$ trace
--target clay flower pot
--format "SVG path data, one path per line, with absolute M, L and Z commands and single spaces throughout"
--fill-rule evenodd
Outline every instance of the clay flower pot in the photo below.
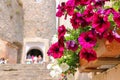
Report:
M 98 39 L 97 42 L 98 46 L 99 47 L 95 48 L 96 54 L 97 52 L 97 57 L 98 59 L 97 60 L 88 62 L 88 61 L 84 59 L 80 59 L 79 62 L 80 62 L 80 66 L 79 71 L 82 72 L 86 72 L 87 69 L 91 69 L 91 68 L 96 70 L 98 66 L 99 67 L 102 65 L 107 65 L 108 64 L 108 66 L 111 62 L 111 65 L 113 61 L 111 60 L 110 59 L 115 59 L 120 56 L 120 43 L 115 40 L 114 40 L 111 42 L 107 41 L 109 40 L 103 39 Z M 102 60 L 102 62 L 100 58 L 104 58 L 104 60 Z M 109 61 L 109 63 L 106 62 L 105 60 Z M 120 31 L 116 31 L 119 33 L 120 33 Z M 118 62 L 114 62 L 115 64 Z M 92 72 L 91 70 L 90 72 Z M 109 60 L 108 59 L 109 57 Z M 104 61 L 104 64 L 103 62 Z
M 110 42 L 106 40 L 98 40 L 98 46 L 100 46 L 96 49 L 97 57 L 116 57 L 120 55 L 120 43 L 114 40 L 111 42 Z

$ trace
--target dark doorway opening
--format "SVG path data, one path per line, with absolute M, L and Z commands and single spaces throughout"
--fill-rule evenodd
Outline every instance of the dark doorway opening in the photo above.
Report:
M 43 53 L 38 49 L 32 49 L 28 51 L 26 59 L 26 63 L 29 64 L 33 64 L 31 63 L 37 64 L 41 64 L 43 61 Z
M 33 56 L 38 56 L 36 57 L 41 56 L 43 59 L 43 53 L 38 49 L 30 49 L 32 50 L 28 51 L 27 56 L 30 56 L 28 55 Z

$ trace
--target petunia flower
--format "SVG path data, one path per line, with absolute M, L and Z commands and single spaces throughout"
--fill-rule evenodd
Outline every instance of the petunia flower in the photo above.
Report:
M 113 41 L 115 37 L 111 29 L 109 32 L 105 32 L 103 35 L 105 39 L 106 38 L 109 42 L 112 42 Z
M 100 7 L 104 6 L 105 2 L 105 1 L 109 1 L 111 0 L 95 0 L 93 1 L 94 3 L 95 8 L 96 7 Z
M 109 14 L 111 13 L 115 10 L 112 8 L 107 8 L 109 9 L 105 9 L 103 14 L 107 16 L 111 15 Z
M 49 49 L 47 53 L 49 57 L 50 56 L 51 56 L 55 58 L 56 59 L 57 58 L 61 58 L 63 55 L 64 47 L 60 47 L 57 41 L 56 43 L 52 44 Z
M 74 13 L 70 21 L 72 25 L 73 28 L 76 29 L 80 26 L 80 22 L 79 18 L 80 14 L 78 13 Z
M 58 42 L 59 46 L 64 47 L 64 36 L 66 32 L 66 29 L 64 25 L 62 25 L 58 27 Z
M 68 0 L 66 3 L 66 10 L 68 15 L 72 16 L 74 14 L 75 2 L 74 0 Z
M 76 29 L 80 27 L 80 26 L 83 27 L 87 26 L 88 24 L 88 23 L 85 18 L 82 14 L 77 12 L 78 13 L 74 13 L 70 21 L 71 21 L 71 23 L 74 29 Z
M 83 14 L 86 20 L 86 21 L 90 23 L 92 19 L 94 14 L 93 10 L 93 6 L 92 5 L 88 5 L 86 9 L 85 9 Z
M 66 32 L 66 29 L 64 25 L 62 25 L 58 27 L 58 38 L 59 40 L 62 36 L 63 38 Z
M 75 4 L 78 5 L 87 5 L 91 3 L 93 1 L 91 0 L 75 0 Z
M 72 41 L 67 41 L 66 44 L 67 49 L 74 51 L 76 51 L 78 49 L 78 45 L 76 44 L 74 40 L 70 40 Z
M 67 79 L 68 80 L 74 80 L 75 78 L 76 77 L 72 74 L 68 74 L 66 75 Z
M 58 44 L 60 47 L 64 47 L 64 38 L 65 40 L 64 36 L 60 37 L 58 40 Z
M 92 27 L 95 28 L 96 31 L 102 34 L 104 31 L 108 30 L 108 29 L 110 26 L 110 22 L 108 20 L 108 16 L 100 15 L 102 14 L 95 13 L 93 16 Z
M 64 72 L 68 70 L 69 69 L 69 65 L 65 63 L 64 63 L 60 64 L 60 66 L 61 70 L 62 68 L 62 72 Z
M 58 10 L 56 14 L 57 17 L 62 17 L 60 16 L 64 15 L 65 9 L 66 9 L 65 2 L 62 2 L 60 6 L 59 4 L 57 8 Z
M 52 66 L 52 70 L 50 72 L 50 76 L 54 78 L 60 78 L 61 73 L 62 75 L 62 70 L 58 64 Z
M 120 13 L 117 13 L 117 12 L 113 14 L 115 16 L 113 18 L 118 27 L 120 28 Z
M 120 34 L 115 30 L 113 31 L 112 32 L 116 41 L 120 42 Z
M 97 41 L 95 34 L 94 36 L 93 34 L 90 30 L 89 32 L 85 32 L 81 33 L 78 39 L 79 44 L 83 47 L 86 48 L 90 48 L 95 46 Z
M 96 52 L 92 49 L 91 48 L 87 49 L 89 48 L 85 49 L 87 48 L 82 48 L 79 54 L 79 57 L 82 59 L 84 59 L 88 61 L 88 62 L 96 60 L 97 58 Z

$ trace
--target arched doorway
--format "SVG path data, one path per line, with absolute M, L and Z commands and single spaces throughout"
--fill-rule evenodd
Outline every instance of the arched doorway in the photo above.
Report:
M 29 50 L 26 57 L 27 63 L 27 64 L 36 63 L 42 63 L 43 59 L 43 54 L 41 50 L 37 49 L 32 49 L 30 50 Z

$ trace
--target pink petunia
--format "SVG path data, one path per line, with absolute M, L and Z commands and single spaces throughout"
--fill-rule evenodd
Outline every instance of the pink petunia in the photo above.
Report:
M 57 8 L 58 10 L 56 14 L 57 17 L 62 17 L 60 16 L 64 15 L 65 9 L 66 9 L 65 2 L 62 2 L 60 6 L 59 4 Z
M 75 51 L 79 48 L 78 47 L 77 43 L 73 40 L 69 41 L 67 41 L 66 44 L 67 49 L 74 51 Z
M 115 30 L 113 31 L 112 32 L 116 41 L 120 42 L 120 34 Z
M 72 26 L 75 30 L 76 29 L 80 26 L 80 22 L 79 17 L 81 14 L 77 13 L 74 13 L 70 21 L 71 21 Z
M 79 54 L 79 57 L 82 59 L 84 59 L 88 61 L 88 62 L 96 60 L 97 58 L 96 52 L 92 49 L 91 48 L 87 49 L 89 48 L 85 49 L 87 48 L 82 48 Z
M 115 38 L 114 34 L 113 33 L 111 29 L 109 32 L 105 32 L 103 35 L 105 39 L 106 38 L 109 42 L 112 42 Z
M 78 39 L 79 44 L 83 47 L 86 48 L 90 48 L 95 46 L 97 41 L 95 34 L 94 36 L 93 34 L 90 30 L 89 32 L 85 32 L 81 33 Z
M 58 40 L 58 44 L 60 47 L 64 47 L 64 38 L 65 40 L 64 36 L 60 37 Z
M 111 1 L 109 0 L 93 0 L 95 8 L 96 7 L 100 7 L 104 6 L 104 5 L 106 1 Z
M 64 25 L 62 25 L 58 27 L 58 38 L 59 40 L 62 36 L 63 38 L 66 32 L 66 29 Z
M 66 3 L 66 10 L 68 15 L 72 16 L 74 14 L 75 2 L 74 0 L 68 0 Z
M 64 47 L 60 47 L 57 41 L 56 43 L 52 44 L 49 49 L 47 53 L 49 57 L 50 56 L 51 56 L 55 58 L 61 58 L 63 55 Z
M 94 14 L 93 10 L 93 6 L 92 5 L 88 5 L 86 9 L 85 9 L 83 14 L 85 17 L 86 21 L 90 23 L 92 19 Z
M 104 31 L 108 30 L 108 29 L 110 26 L 110 22 L 108 20 L 108 16 L 105 16 L 101 14 L 95 13 L 93 16 L 92 27 L 95 28 L 96 31 L 102 34 Z
M 118 27 L 120 28 L 120 13 L 117 13 L 117 12 L 113 14 L 115 16 L 113 18 Z
M 76 12 L 78 13 L 74 13 L 70 21 L 71 21 L 71 23 L 74 29 L 78 29 L 80 26 L 83 27 L 87 26 L 88 24 L 88 23 L 85 18 L 83 14 Z
M 91 3 L 93 1 L 91 0 L 75 0 L 75 4 L 78 5 L 87 5 Z

